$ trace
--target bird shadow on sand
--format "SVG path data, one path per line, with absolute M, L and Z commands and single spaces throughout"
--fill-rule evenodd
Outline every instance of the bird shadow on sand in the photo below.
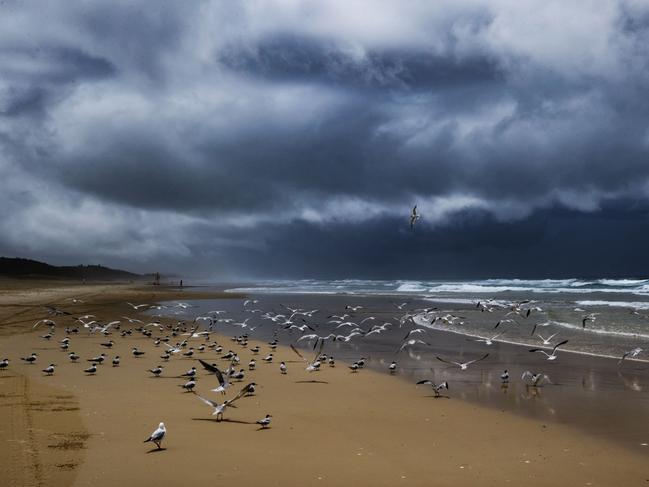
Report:
M 255 430 L 257 431 L 262 431 L 269 430 L 272 428 L 265 427 L 267 428 L 261 427 L 260 427 Z
M 240 424 L 244 424 L 248 425 L 250 424 L 254 424 L 254 423 L 243 421 L 238 420 L 226 419 L 218 420 L 214 418 L 192 418 L 192 420 L 197 421 L 204 421 L 218 423 L 227 423 Z
M 313 383 L 324 384 L 328 384 L 330 383 L 326 381 L 314 380 L 303 380 L 299 381 L 295 381 L 296 384 L 303 383 Z
M 166 451 L 166 448 L 155 448 L 146 452 L 148 454 L 155 453 L 159 452 Z
M 424 397 L 436 399 L 443 399 L 441 398 L 447 399 L 451 399 L 450 396 L 442 395 L 437 396 L 433 395 L 428 395 Z

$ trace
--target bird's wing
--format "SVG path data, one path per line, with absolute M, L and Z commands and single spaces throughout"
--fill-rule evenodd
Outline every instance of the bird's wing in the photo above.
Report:
M 416 383 L 418 385 L 425 384 L 434 385 L 434 382 L 428 379 L 424 379 L 426 380 L 421 380 Z
M 466 363 L 466 365 L 467 365 L 478 362 L 485 359 L 489 356 L 489 353 L 486 353 L 485 355 L 480 358 L 476 359 Z
M 229 406 L 231 404 L 242 397 L 246 396 L 245 395 L 248 391 L 248 386 L 245 386 L 245 387 L 241 389 L 239 393 L 232 399 L 228 401 L 227 400 Z
M 436 356 L 436 359 L 445 363 L 446 363 L 450 364 L 459 366 L 462 365 L 456 362 L 450 361 L 449 361 L 438 356 Z
M 320 345 L 312 361 L 312 363 L 315 362 L 320 355 L 322 351 L 324 346 L 325 340 L 320 340 L 319 338 L 320 344 Z M 318 342 L 316 340 L 316 342 L 314 345 L 314 349 L 315 351 Z
M 302 360 L 306 361 L 306 360 L 302 354 L 295 348 L 293 344 L 290 344 L 290 347 L 294 353 L 295 352 Z
M 569 339 L 568 341 L 567 339 L 563 341 L 554 346 L 553 350 L 553 354 L 555 352 L 557 348 L 567 343 L 568 343 Z
M 194 393 L 196 396 L 198 398 L 203 402 L 208 405 L 212 407 L 217 407 L 218 405 L 219 404 L 215 402 L 205 398 L 195 393 Z
M 220 385 L 222 386 L 226 383 L 225 382 L 222 372 L 215 366 L 206 362 L 201 359 L 199 359 L 199 361 L 204 368 L 209 371 L 215 374 Z

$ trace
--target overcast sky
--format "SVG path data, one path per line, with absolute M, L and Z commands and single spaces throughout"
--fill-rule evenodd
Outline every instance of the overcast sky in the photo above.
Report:
M 528 1 L 514 0 L 203 2 L 82 2 L 78 1 L 8 2 L 0 4 L 0 255 L 29 257 L 59 264 L 96 263 L 135 270 L 210 275 L 219 278 L 256 277 L 366 277 L 379 278 L 623 276 L 649 274 L 649 1 Z M 422 216 L 414 233 L 409 229 L 409 212 L 416 203 Z

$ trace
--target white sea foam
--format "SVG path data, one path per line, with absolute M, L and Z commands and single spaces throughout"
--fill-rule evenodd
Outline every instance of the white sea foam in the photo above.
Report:
M 619 301 L 593 300 L 581 300 L 574 302 L 580 306 L 597 306 L 618 307 L 636 309 L 649 309 L 649 302 L 633 301 L 635 302 Z

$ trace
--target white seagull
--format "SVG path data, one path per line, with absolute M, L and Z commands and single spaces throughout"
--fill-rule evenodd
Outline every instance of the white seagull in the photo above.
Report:
M 437 360 L 460 367 L 460 370 L 467 370 L 469 365 L 480 361 L 485 359 L 489 356 L 489 352 L 483 356 L 482 357 L 465 363 L 461 363 L 444 359 L 438 356 L 436 356 Z
M 547 360 L 551 361 L 556 360 L 557 357 L 556 352 L 558 348 L 559 347 L 569 342 L 567 341 L 569 340 L 564 340 L 553 347 L 551 354 L 548 354 L 545 350 L 537 348 L 534 349 L 530 349 L 529 352 L 539 352 L 544 354 L 547 358 Z
M 166 428 L 163 422 L 160 422 L 158 428 L 151 434 L 149 438 L 144 441 L 144 443 L 153 442 L 157 447 L 159 451 L 161 448 L 161 443 L 166 433 Z

